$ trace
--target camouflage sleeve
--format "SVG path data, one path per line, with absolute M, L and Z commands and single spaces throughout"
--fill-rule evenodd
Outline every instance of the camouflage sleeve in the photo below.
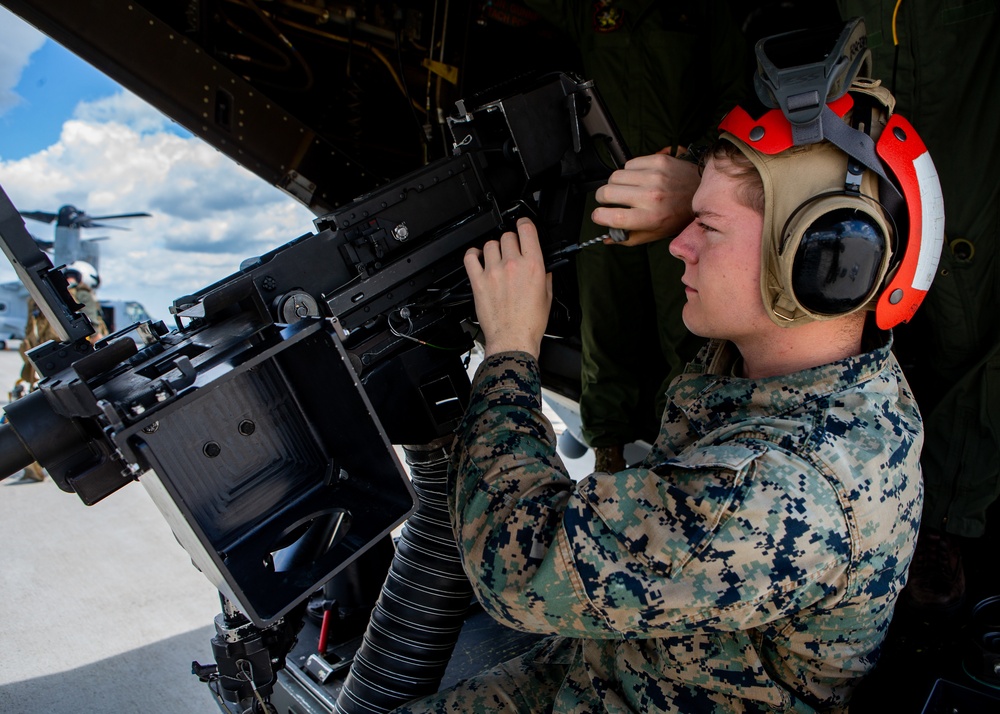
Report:
M 693 627 L 728 630 L 758 626 L 817 603 L 830 604 L 840 597 L 850 552 L 844 516 L 824 478 L 815 478 L 790 456 L 752 441 L 710 445 L 652 468 L 634 468 L 615 474 L 595 474 L 576 484 L 556 454 L 553 428 L 542 413 L 538 364 L 526 353 L 507 353 L 487 358 L 476 375 L 471 405 L 458 433 L 453 463 L 452 518 L 468 573 L 481 603 L 498 620 L 522 630 L 592 638 L 653 637 Z

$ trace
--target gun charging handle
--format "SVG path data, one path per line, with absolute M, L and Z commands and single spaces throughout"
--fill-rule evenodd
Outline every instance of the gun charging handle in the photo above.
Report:
M 553 252 L 548 258 L 546 266 L 549 271 L 561 267 L 567 263 L 566 257 L 587 247 L 601 243 L 605 243 L 609 238 L 615 243 L 620 243 L 626 241 L 630 235 L 627 230 L 616 228 L 610 228 L 607 233 L 585 241 L 581 243 L 575 243 Z

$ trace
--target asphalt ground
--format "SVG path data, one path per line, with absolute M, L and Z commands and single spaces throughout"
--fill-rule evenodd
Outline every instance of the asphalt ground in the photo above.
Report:
M 42 483 L 16 484 L 8 479 L 0 483 L 0 600 L 6 614 L 0 620 L 0 712 L 7 714 L 92 714 L 154 712 L 161 714 L 195 714 L 220 712 L 207 686 L 190 674 L 192 660 L 213 662 L 210 644 L 220 603 L 216 589 L 196 570 L 141 484 L 129 485 L 94 506 L 85 506 L 76 495 L 63 492 L 49 479 Z M 14 343 L 0 354 L 0 403 L 6 403 L 22 364 Z

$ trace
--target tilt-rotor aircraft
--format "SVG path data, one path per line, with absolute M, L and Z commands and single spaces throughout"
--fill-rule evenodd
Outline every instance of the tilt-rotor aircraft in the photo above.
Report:
M 33 237 L 39 248 L 51 254 L 54 266 L 69 266 L 81 261 L 100 275 L 100 243 L 108 237 L 83 236 L 84 229 L 126 229 L 122 226 L 102 222 L 151 216 L 145 212 L 92 216 L 72 205 L 64 205 L 56 212 L 34 211 L 20 211 L 22 217 L 44 224 L 54 224 L 54 237 L 51 241 Z M 20 280 L 0 284 L 0 349 L 5 348 L 10 340 L 23 338 L 27 317 L 29 292 Z M 101 305 L 105 313 L 105 321 L 111 328 L 115 323 L 115 317 L 128 312 L 132 322 L 147 314 L 140 303 L 128 300 L 107 300 Z

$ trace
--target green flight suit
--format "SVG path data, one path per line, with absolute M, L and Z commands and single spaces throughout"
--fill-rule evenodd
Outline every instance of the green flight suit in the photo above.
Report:
M 590 0 L 527 0 L 527 4 L 568 34 L 580 49 L 586 77 L 594 80 L 633 156 L 710 141 L 722 116 L 737 103 L 748 76 L 745 44 L 725 2 L 653 2 L 649 0 L 620 0 L 598 4 Z M 669 240 L 632 248 L 598 245 L 582 250 L 576 260 L 582 315 L 581 415 L 586 443 L 598 447 L 629 443 L 637 439 L 651 441 L 657 433 L 667 384 L 694 355 L 701 341 L 688 333 L 680 318 L 685 299 L 680 280 L 684 265 L 668 253 Z M 588 240 L 607 231 L 588 218 L 597 203 L 592 197 L 585 212 L 581 238 Z
M 895 1 L 839 0 L 844 17 L 864 16 L 874 57 L 874 76 L 885 79 L 897 99 L 896 111 L 911 121 L 928 148 L 940 176 L 946 213 L 945 244 L 939 269 L 925 301 L 910 327 L 898 330 L 897 351 L 925 416 L 926 436 L 922 462 L 927 491 L 924 525 L 973 538 L 984 533 L 987 509 L 1000 495 L 1000 281 L 1000 129 L 1000 10 L 993 0 L 903 0 L 895 17 L 899 60 L 894 63 L 892 19 Z

